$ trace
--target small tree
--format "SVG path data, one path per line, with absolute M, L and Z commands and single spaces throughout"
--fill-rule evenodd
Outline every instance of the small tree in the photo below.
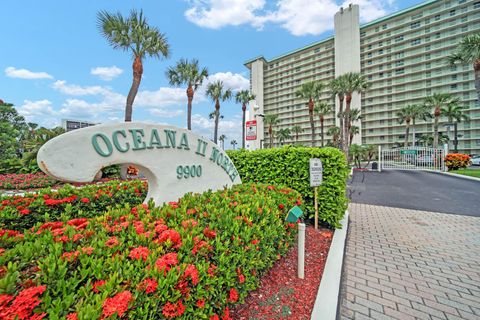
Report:
M 237 144 L 237 141 L 235 140 L 233 140 L 230 142 L 231 144 L 234 151 Z
M 224 102 L 230 99 L 232 94 L 231 89 L 225 89 L 222 81 L 215 81 L 217 82 L 210 83 L 207 87 L 206 95 L 211 98 L 211 99 L 215 104 L 215 112 L 214 116 L 215 116 L 214 139 L 214 143 L 217 143 L 218 127 L 219 123 L 220 109 L 220 101 Z
M 264 122 L 267 126 L 268 124 L 268 132 L 270 140 L 270 148 L 273 148 L 273 138 L 274 140 L 273 126 L 277 125 L 279 123 L 278 116 L 273 114 L 269 114 L 264 117 Z
M 246 120 L 246 109 L 247 105 L 250 101 L 255 99 L 255 95 L 251 93 L 247 90 L 243 90 L 238 92 L 237 93 L 235 99 L 237 103 L 241 103 L 242 105 L 242 148 L 245 148 L 245 140 Z
M 319 118 L 320 122 L 320 129 L 321 143 L 321 147 L 324 147 L 324 117 L 328 114 L 332 112 L 333 112 L 333 106 L 329 105 L 328 103 L 322 102 L 317 102 L 314 107 L 314 111 Z
M 279 129 L 277 133 L 277 136 L 281 145 L 283 145 L 285 141 L 286 140 L 291 138 L 291 132 L 289 128 L 282 128 L 284 129 Z
M 298 125 L 296 125 L 292 127 L 291 132 L 295 134 L 295 142 L 298 143 L 298 140 L 299 134 L 303 132 L 304 130 Z

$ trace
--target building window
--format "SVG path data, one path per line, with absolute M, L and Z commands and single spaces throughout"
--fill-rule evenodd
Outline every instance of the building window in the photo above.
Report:
M 414 46 L 412 45 L 417 45 L 421 43 L 421 39 L 419 38 L 411 40 L 411 45 Z
M 316 48 L 314 51 L 314 53 L 316 53 L 320 52 L 320 48 Z
M 430 58 L 430 54 L 426 54 L 425 56 L 425 60 L 429 60 Z
M 379 32 L 379 27 L 376 27 L 375 30 L 375 32 Z
M 371 52 L 367 54 L 367 57 L 370 58 L 372 57 L 372 53 Z
M 466 0 L 459 0 L 458 3 L 458 4 L 462 4 L 466 2 Z
M 385 136 L 380 136 L 380 140 L 385 140 Z
M 425 19 L 425 24 L 429 24 L 430 23 L 430 19 L 426 18 L 428 19 Z
M 396 62 L 396 66 L 403 66 L 404 65 L 404 61 L 403 60 L 399 60 L 397 61 Z
M 468 30 L 468 24 L 467 26 L 463 26 L 461 30 L 463 32 L 467 32 Z
M 383 54 L 383 49 L 380 49 L 378 52 L 379 55 Z
M 451 78 L 453 80 L 457 80 L 457 75 L 452 75 Z
M 435 18 L 434 16 L 435 21 L 436 21 L 440 20 L 441 16 L 439 15 L 435 15 Z
M 372 64 L 372 60 L 368 60 L 367 64 L 370 65 Z
M 372 45 L 368 45 L 367 48 L 369 50 L 373 49 L 372 48 Z
M 380 78 L 383 78 L 384 77 L 384 73 L 382 72 L 380 72 L 379 75 Z
M 404 38 L 404 36 L 402 35 L 395 37 L 395 42 L 398 42 L 403 40 Z
M 364 31 L 363 30 L 360 34 L 361 38 L 362 37 L 366 36 L 366 32 Z
M 426 34 L 430 33 L 430 28 L 425 28 L 425 34 Z
M 450 16 L 454 16 L 455 14 L 455 10 L 451 10 L 450 12 Z
M 396 53 L 396 59 L 398 59 L 404 57 L 404 52 L 403 51 L 401 52 Z
M 414 20 L 422 17 L 423 15 L 423 13 L 419 13 L 417 14 L 412 16 L 411 19 L 412 20 Z
M 473 6 L 474 9 L 476 9 L 480 8 L 480 2 L 475 2 Z
M 396 69 L 395 72 L 397 75 L 404 74 L 404 68 L 398 68 L 400 69 Z
M 421 25 L 419 21 L 413 23 L 412 22 L 410 26 L 412 30 L 413 29 L 420 27 L 420 25 Z

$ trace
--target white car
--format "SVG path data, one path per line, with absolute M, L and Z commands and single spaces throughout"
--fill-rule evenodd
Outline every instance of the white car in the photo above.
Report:
M 476 156 L 471 157 L 471 163 L 472 165 L 476 165 L 479 166 L 480 164 L 480 156 L 476 155 Z

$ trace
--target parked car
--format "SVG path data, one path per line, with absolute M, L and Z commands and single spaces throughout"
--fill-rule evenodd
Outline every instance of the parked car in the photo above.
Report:
M 479 166 L 480 164 L 480 156 L 478 155 L 471 157 L 471 165 L 475 165 Z

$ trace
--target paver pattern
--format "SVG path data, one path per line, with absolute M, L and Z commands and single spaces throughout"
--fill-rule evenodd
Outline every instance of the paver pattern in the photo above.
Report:
M 342 319 L 480 319 L 480 218 L 407 209 L 352 203 L 349 208 L 350 220 L 342 281 L 339 316 Z

